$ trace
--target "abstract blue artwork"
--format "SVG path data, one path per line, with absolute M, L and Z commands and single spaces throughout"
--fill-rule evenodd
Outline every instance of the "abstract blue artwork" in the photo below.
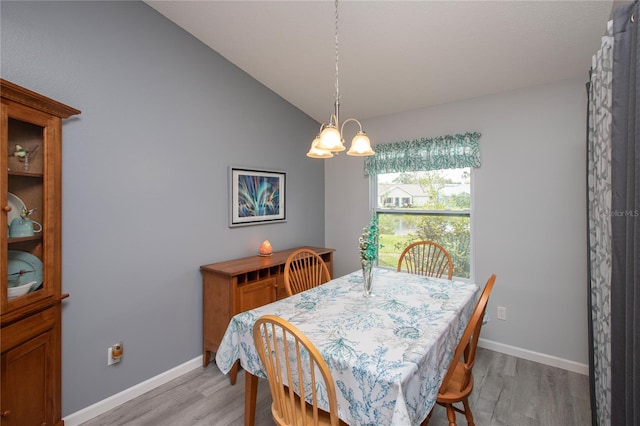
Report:
M 230 179 L 231 183 L 231 203 L 230 226 L 236 226 L 269 223 L 286 221 L 285 208 L 285 172 L 235 168 L 231 167 Z

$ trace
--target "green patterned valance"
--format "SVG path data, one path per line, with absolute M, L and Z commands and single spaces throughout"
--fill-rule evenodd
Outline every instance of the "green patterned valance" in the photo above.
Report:
M 477 132 L 449 135 L 410 141 L 405 141 L 382 144 L 374 146 L 375 155 L 366 158 L 364 165 L 365 175 L 402 172 L 471 167 L 480 167 L 480 157 L 478 141 L 481 135 Z

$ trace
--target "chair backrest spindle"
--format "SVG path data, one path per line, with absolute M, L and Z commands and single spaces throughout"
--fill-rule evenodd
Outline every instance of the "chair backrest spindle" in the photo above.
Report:
M 327 266 L 321 257 L 315 251 L 303 248 L 295 251 L 288 257 L 285 263 L 284 276 L 285 289 L 289 297 L 290 296 L 325 283 L 332 280 Z
M 450 255 L 445 248 L 439 244 L 432 241 L 418 241 L 411 244 L 404 249 L 399 258 L 397 268 L 398 272 L 404 269 L 407 272 L 414 274 L 429 276 L 439 278 L 446 274 L 448 279 L 452 279 L 453 273 L 453 263 Z

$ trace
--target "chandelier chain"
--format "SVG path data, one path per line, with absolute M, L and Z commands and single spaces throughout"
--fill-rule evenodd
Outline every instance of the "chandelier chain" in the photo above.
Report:
M 335 98 L 336 104 L 338 104 L 340 95 L 339 90 L 339 49 L 338 26 L 339 21 L 338 8 L 338 0 L 335 0 L 335 73 L 336 77 L 335 86 Z

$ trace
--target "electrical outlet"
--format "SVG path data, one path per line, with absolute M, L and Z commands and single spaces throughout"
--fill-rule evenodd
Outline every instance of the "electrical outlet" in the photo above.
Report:
M 499 307 L 501 306 L 497 307 L 497 318 L 500 320 L 506 321 L 507 310 L 506 307 Z

